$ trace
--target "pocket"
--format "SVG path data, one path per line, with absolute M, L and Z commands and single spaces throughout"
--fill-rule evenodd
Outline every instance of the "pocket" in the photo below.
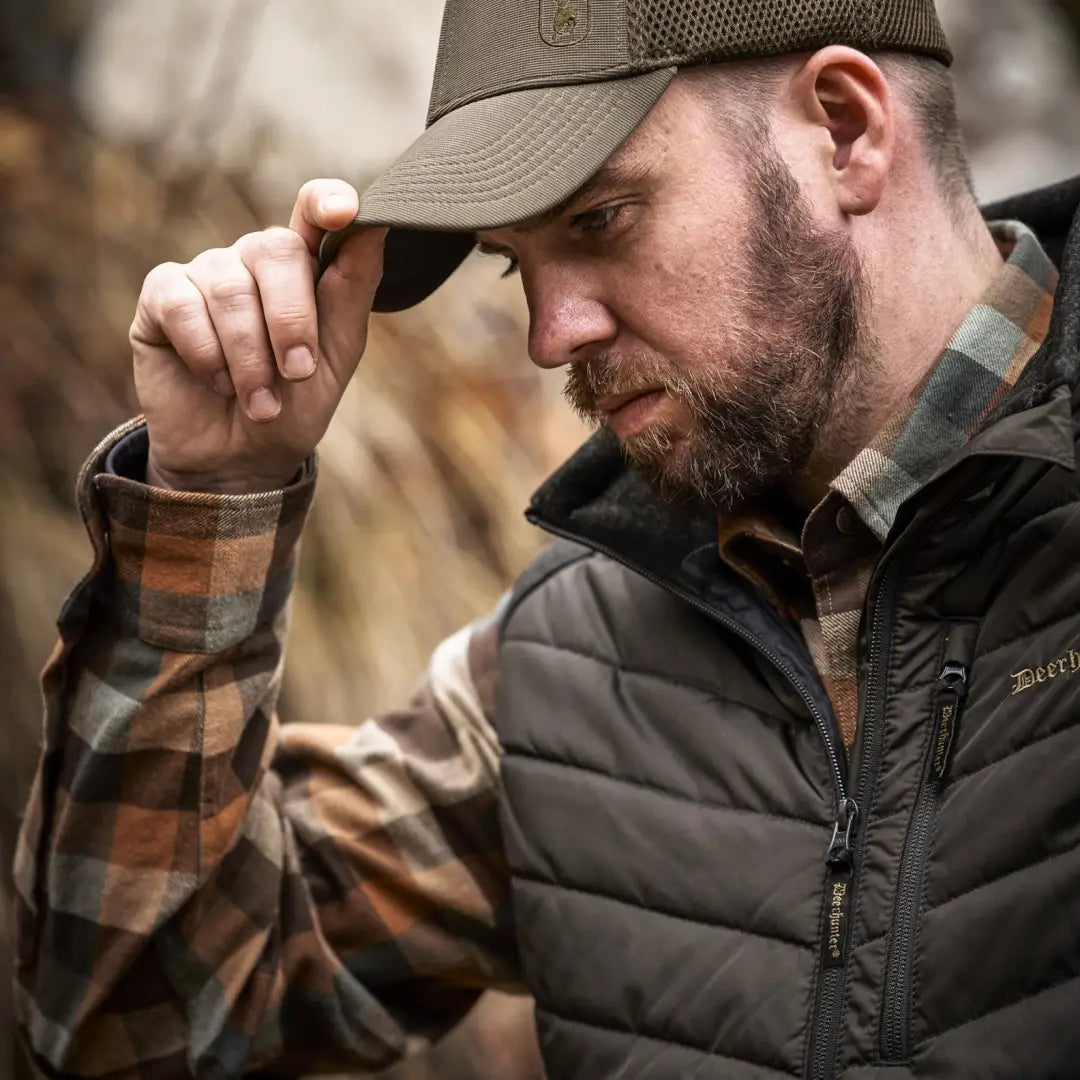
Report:
M 950 626 L 941 670 L 933 694 L 928 720 L 930 726 L 925 745 L 922 768 L 901 859 L 885 969 L 880 1020 L 880 1050 L 882 1062 L 893 1063 L 909 1060 L 912 1042 L 914 964 L 923 912 L 926 867 L 943 789 L 951 762 L 969 689 L 977 626 L 974 622 Z

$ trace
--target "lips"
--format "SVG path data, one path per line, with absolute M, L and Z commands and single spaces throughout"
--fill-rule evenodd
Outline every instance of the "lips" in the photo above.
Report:
M 620 394 L 610 395 L 600 399 L 596 403 L 597 408 L 610 416 L 634 401 L 646 396 L 659 392 L 663 387 L 653 386 L 638 390 L 628 391 Z
M 647 388 L 600 399 L 597 404 L 607 417 L 608 426 L 620 440 L 624 441 L 643 434 L 654 422 L 669 402 L 668 396 L 663 388 Z

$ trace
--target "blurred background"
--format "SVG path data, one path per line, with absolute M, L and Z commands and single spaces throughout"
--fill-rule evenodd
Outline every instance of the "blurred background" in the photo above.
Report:
M 40 713 L 36 676 L 52 645 L 55 614 L 68 588 L 88 565 L 88 548 L 73 508 L 73 483 L 82 460 L 106 431 L 135 411 L 126 334 L 143 277 L 156 262 L 180 260 L 287 217 L 297 187 L 312 176 L 341 176 L 360 186 L 405 147 L 422 124 L 443 0 L 38 0 L 0 0 L 0 706 L 0 1080 L 33 1075 L 16 1047 L 10 1019 L 9 870 L 18 820 L 37 754 Z M 282 718 L 353 723 L 406 697 L 437 640 L 488 608 L 543 542 L 520 516 L 531 491 L 583 435 L 560 401 L 561 376 L 533 369 L 524 351 L 525 315 L 516 280 L 499 280 L 500 264 L 477 257 L 432 299 L 406 315 L 376 318 L 369 353 L 322 448 L 322 481 L 304 544 Z M 955 51 L 962 116 L 981 196 L 990 199 L 1080 172 L 1080 0 L 937 0 Z M 387 1075 L 383 1080 L 539 1080 L 527 1001 L 491 996 L 476 1016 L 425 1059 Z

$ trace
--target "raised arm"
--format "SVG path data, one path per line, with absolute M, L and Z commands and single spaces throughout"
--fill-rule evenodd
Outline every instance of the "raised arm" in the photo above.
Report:
M 212 288 L 190 267 L 150 275 L 133 331 L 139 392 L 148 418 L 114 434 L 95 452 L 79 480 L 80 505 L 94 546 L 95 564 L 60 613 L 61 641 L 45 673 L 45 747 L 18 849 L 18 1003 L 23 1030 L 47 1072 L 76 1076 L 234 1076 L 259 1067 L 283 1071 L 380 1068 L 458 1020 L 481 989 L 514 982 L 516 967 L 495 808 L 498 752 L 486 699 L 497 659 L 495 617 L 440 646 L 416 699 L 401 712 L 352 726 L 276 725 L 274 717 L 296 547 L 315 480 L 312 454 L 362 348 L 378 246 L 370 233 L 350 242 L 357 259 L 325 277 L 316 301 L 311 269 L 318 228 L 304 217 L 290 239 L 245 239 L 227 253 L 204 257 L 227 287 Z M 297 340 L 310 341 L 317 326 L 316 370 L 300 383 L 283 378 L 280 365 Z M 252 418 L 252 394 L 267 388 L 278 404 L 271 419 Z M 338 219 L 319 217 L 317 188 L 302 193 L 300 212 L 330 228 Z M 237 397 L 209 390 L 223 359 Z M 295 283 L 276 294 L 263 281 L 272 268 Z M 251 324 L 254 301 L 264 337 L 237 328 Z M 165 275 L 175 289 L 169 302 L 156 293 Z

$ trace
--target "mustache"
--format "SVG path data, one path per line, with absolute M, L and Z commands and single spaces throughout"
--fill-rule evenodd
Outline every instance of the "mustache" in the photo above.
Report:
M 596 402 L 608 397 L 659 388 L 671 393 L 679 392 L 679 381 L 668 366 L 657 358 L 649 356 L 622 357 L 607 353 L 573 364 L 567 374 L 564 395 L 574 412 L 587 422 L 598 422 L 603 415 Z

